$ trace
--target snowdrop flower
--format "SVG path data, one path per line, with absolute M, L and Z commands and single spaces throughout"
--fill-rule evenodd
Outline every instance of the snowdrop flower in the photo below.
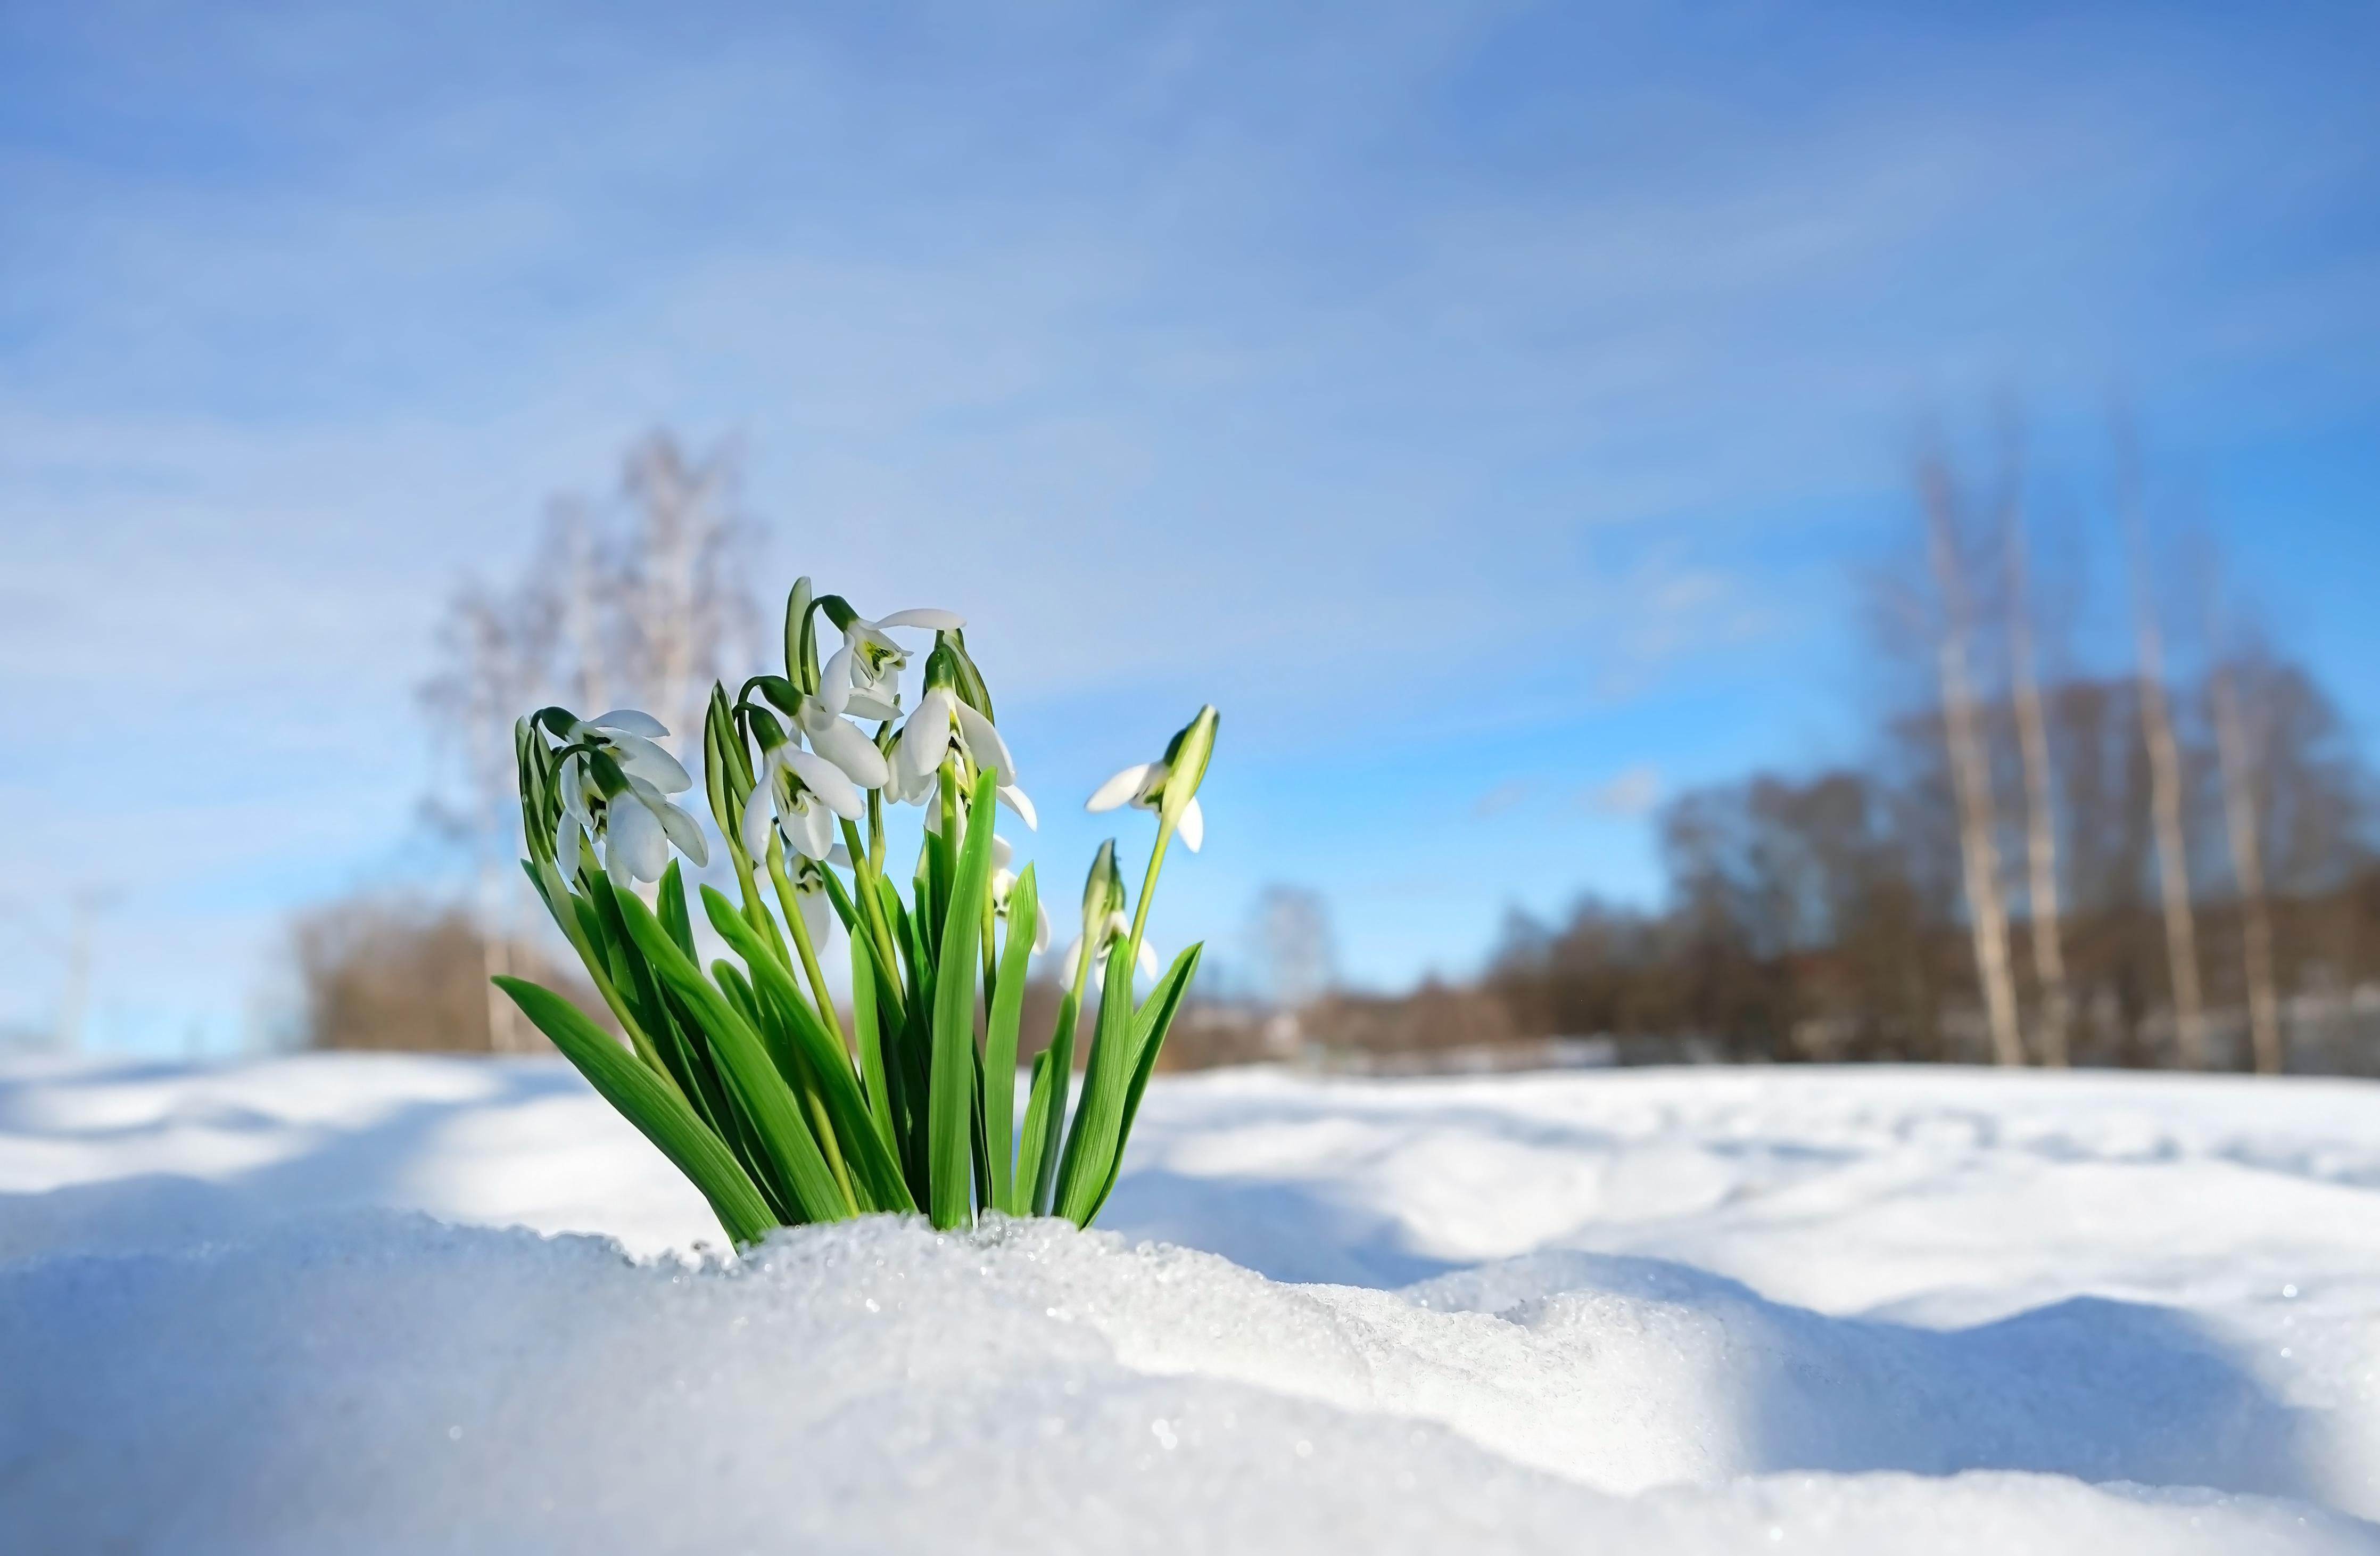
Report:
M 1094 986 L 1103 986 L 1107 950 L 1116 942 L 1128 938 L 1131 929 L 1130 922 L 1121 911 L 1111 911 L 1101 929 L 1090 968 L 1090 977 Z M 1060 975 L 1062 985 L 1074 983 L 1086 941 L 1078 936 L 1070 945 L 1065 954 Z M 1154 979 L 1160 971 L 1158 957 L 1151 943 L 1144 937 L 1137 950 L 1135 964 L 1141 975 Z
M 890 769 L 883 755 L 859 728 L 828 710 L 820 698 L 803 696 L 795 722 L 815 753 L 832 762 L 861 790 L 882 788 L 890 779 Z
M 794 890 L 797 907 L 812 947 L 823 947 L 838 918 L 827 895 L 823 867 L 817 859 L 796 857 L 790 861 L 794 867 L 788 873 L 788 880 Z M 837 856 L 844 857 L 838 845 L 832 852 Z
M 1159 814 L 1161 823 L 1172 825 L 1190 850 L 1198 852 L 1203 843 L 1203 816 L 1195 795 L 1208 761 L 1219 718 L 1209 704 L 1170 740 L 1165 755 L 1160 760 L 1128 767 L 1112 775 L 1091 795 L 1085 807 L 1090 812 L 1102 812 L 1128 803 Z
M 993 841 L 994 871 L 990 885 L 995 912 L 1003 918 L 1008 916 L 1010 897 L 1018 878 L 1010 868 L 1014 853 L 1008 841 L 995 833 Z M 1051 938 L 1050 923 L 1046 907 L 1036 896 L 1037 919 L 1032 948 L 1036 954 L 1046 952 Z
M 908 663 L 908 654 L 888 634 L 887 627 L 902 626 L 956 631 L 965 624 L 963 617 L 949 611 L 911 608 L 873 621 L 854 616 L 843 625 L 844 645 L 831 657 L 821 671 L 820 699 L 831 714 L 889 720 L 899 716 L 898 675 Z
M 905 803 L 925 804 L 934 794 L 940 767 L 953 744 L 976 767 L 992 770 L 997 776 L 997 796 L 1032 829 L 1038 830 L 1038 820 L 1029 797 L 1016 785 L 1016 774 L 1009 750 L 992 722 L 945 686 L 928 688 L 897 738 L 892 754 L 891 793 Z
M 674 844 L 698 866 L 708 863 L 707 843 L 694 817 L 666 798 L 693 785 L 683 767 L 652 740 L 669 732 L 649 714 L 632 710 L 616 710 L 585 722 L 563 715 L 562 733 L 569 748 L 561 761 L 557 783 L 563 808 L 557 829 L 555 857 L 567 869 L 576 864 L 577 838 L 583 831 L 600 836 L 603 867 L 616 887 L 659 880 L 667 868 L 669 846 Z
M 790 739 L 769 749 L 744 809 L 739 831 L 747 855 L 758 864 L 765 860 L 772 822 L 786 841 L 788 856 L 819 860 L 829 857 L 835 848 L 835 817 L 856 821 L 865 815 L 865 805 L 858 789 L 842 769 L 818 753 L 803 750 Z
M 1086 804 L 1086 810 L 1096 812 L 1111 810 L 1127 803 L 1155 812 L 1160 810 L 1160 795 L 1168 771 L 1163 763 L 1141 763 L 1118 772 L 1099 786 Z M 1186 846 L 1196 853 L 1203 843 L 1203 815 L 1194 796 L 1183 808 L 1176 830 Z

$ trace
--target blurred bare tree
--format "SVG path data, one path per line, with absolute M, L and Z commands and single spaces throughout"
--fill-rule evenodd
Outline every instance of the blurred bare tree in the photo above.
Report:
M 1327 904 L 1318 893 L 1304 888 L 1277 884 L 1266 888 L 1258 899 L 1248 931 L 1250 954 L 1263 994 L 1279 1012 L 1293 1013 L 1314 1003 L 1337 984 L 1337 953 Z
M 1983 989 L 1996 1061 L 2008 1066 L 2024 1063 L 2008 944 L 2007 917 L 1999 878 L 1997 818 L 1991 775 L 1970 668 L 1973 613 L 1966 578 L 1961 494 L 1947 455 L 1938 446 L 1920 456 L 1916 475 L 1937 600 L 1936 650 L 1944 735 L 1958 809 L 1961 869 L 1978 978 Z
M 2068 1064 L 2071 1000 L 2066 973 L 2058 875 L 2058 831 L 2046 726 L 2038 678 L 2037 637 L 2025 527 L 2022 443 L 2013 407 L 2002 406 L 1999 529 L 2003 559 L 2003 617 L 2010 670 L 2010 709 L 2018 735 L 2024 800 L 2027 910 L 2034 979 L 2040 993 L 2033 1050 L 2042 1064 L 2058 1068 Z
M 2137 439 L 2128 415 L 2119 409 L 2114 423 L 2119 487 L 2117 506 L 2126 542 L 2133 603 L 2139 696 L 2151 777 L 2151 807 L 2173 998 L 2178 1063 L 2184 1068 L 2204 1068 L 2207 1058 L 2183 807 L 2182 773 L 2167 685 L 2163 641 L 2155 598 Z
M 753 658 L 759 614 L 748 583 L 756 529 L 740 508 L 740 450 L 730 442 L 701 459 L 690 459 L 670 434 L 657 431 L 630 448 L 613 497 L 600 504 L 565 497 L 553 502 L 526 576 L 508 590 L 468 580 L 457 588 L 437 629 L 438 667 L 419 693 L 455 795 L 433 796 L 429 812 L 443 830 L 470 848 L 476 866 L 475 913 L 485 976 L 507 972 L 522 898 L 513 862 L 519 851 L 511 724 L 521 714 L 557 700 L 588 716 L 615 706 L 639 707 L 663 720 L 683 760 L 698 753 L 702 699 L 723 665 Z M 537 1043 L 499 991 L 483 983 L 484 1024 L 498 1052 Z
M 2224 601 L 2212 538 L 2202 532 L 2193 537 L 2193 553 L 2209 665 L 2205 686 L 2208 717 L 2216 736 L 2224 817 L 2240 922 L 2242 970 L 2256 1067 L 2261 1073 L 2279 1074 L 2285 1064 L 2273 963 L 2273 932 L 2266 893 L 2259 792 L 2265 784 L 2260 759 L 2267 743 L 2251 730 L 2252 712 L 2242 694 L 2245 646 Z M 2269 705 L 2260 702 L 2253 713 L 2269 712 Z

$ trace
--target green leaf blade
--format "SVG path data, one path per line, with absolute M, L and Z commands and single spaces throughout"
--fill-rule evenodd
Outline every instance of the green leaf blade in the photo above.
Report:
M 1133 952 L 1126 941 L 1119 938 L 1110 950 L 1101 993 L 1097 1028 L 1083 1087 L 1083 1097 L 1066 1143 L 1056 1190 L 1056 1211 L 1079 1225 L 1087 1224 L 1106 1177 L 1108 1163 L 1118 1147 L 1117 1134 L 1135 1055 L 1131 1052 Z
M 678 945 L 648 907 L 631 893 L 615 894 L 625 926 L 654 972 L 700 1031 L 767 1157 L 781 1174 L 801 1214 L 810 1221 L 841 1220 L 847 1211 L 843 1194 L 788 1086 L 778 1072 L 761 1040 Z
M 935 1227 L 947 1229 L 967 1225 L 973 1214 L 972 1135 L 977 1068 L 974 1025 L 978 989 L 975 964 L 980 923 L 988 901 L 993 835 L 991 811 L 997 776 L 988 771 L 979 775 L 969 808 L 969 824 L 951 881 L 948 913 L 937 942 L 948 958 L 948 965 L 937 966 L 932 993 L 931 1058 L 929 1083 L 929 1214 Z
M 1025 1214 L 1014 1195 L 1015 1168 L 1014 1106 L 1017 1037 L 1038 916 L 1038 896 L 1034 867 L 1028 865 L 1010 889 L 1007 911 L 1007 935 L 999 962 L 983 1052 L 983 1089 L 982 1107 L 990 1181 L 985 1190 L 988 1204 L 1006 1214 Z
M 501 976 L 494 979 L 538 1028 L 545 1034 L 604 1099 L 647 1137 L 703 1194 L 732 1242 L 740 1246 L 758 1242 L 775 1227 L 776 1218 L 727 1145 L 697 1116 L 684 1096 L 560 995 L 525 979 Z

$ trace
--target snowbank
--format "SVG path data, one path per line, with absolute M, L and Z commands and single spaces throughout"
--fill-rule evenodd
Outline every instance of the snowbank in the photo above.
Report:
M 740 1262 L 682 1251 L 713 1231 L 650 1151 L 552 1066 L 422 1060 L 300 1060 L 225 1072 L 27 1070 L 0 1087 L 0 1518 L 30 1550 L 1429 1550 L 2322 1551 L 2379 1549 L 2380 1385 L 2380 1088 L 1916 1073 L 1553 1076 L 1454 1083 L 1319 1083 L 1254 1073 L 1157 1087 L 1107 1234 L 1021 1222 L 959 1237 L 892 1222 L 784 1234 Z M 600 1230 L 624 1240 L 433 1222 L 455 1221 Z M 1148 1231 L 1240 1259 L 1137 1241 Z

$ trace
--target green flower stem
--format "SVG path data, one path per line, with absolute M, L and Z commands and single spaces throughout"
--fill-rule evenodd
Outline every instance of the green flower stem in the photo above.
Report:
M 856 825 L 849 820 L 841 820 L 846 850 L 854 860 L 855 892 L 861 920 L 870 936 L 872 954 L 878 966 L 897 980 L 897 970 L 903 964 L 896 953 L 891 927 L 886 921 L 876 883 L 880 872 L 861 840 Z M 877 852 L 880 856 L 880 836 Z
M 780 847 L 772 842 L 768 869 L 780 904 L 787 918 L 787 926 L 827 1028 L 848 1052 L 851 1045 L 840 1021 L 839 1013 L 830 992 L 807 927 L 807 920 L 799 910 L 798 895 L 794 890 L 784 869 Z
M 836 1012 L 816 962 L 795 894 L 783 869 L 782 845 L 772 838 L 767 855 L 767 869 L 808 977 L 818 996 L 826 1026 L 847 1052 Z M 800 1096 L 815 1124 L 828 1165 L 854 1214 L 857 1214 L 857 1201 L 820 1084 L 796 1054 L 795 1062 L 802 1067 Z M 774 948 L 783 966 L 783 953 L 782 941 L 775 941 Z
M 856 866 L 864 858 L 872 874 L 881 877 L 884 845 L 883 802 L 881 789 L 871 789 L 867 792 L 867 814 L 869 842 L 864 853 L 858 848 L 856 833 L 846 826 L 846 848 Z
M 958 796 L 962 779 L 956 760 L 946 756 L 939 772 L 937 803 L 940 809 L 941 830 L 929 837 L 929 846 L 934 863 L 932 917 L 937 958 L 946 955 L 946 949 L 938 944 L 941 926 L 948 918 L 952 892 L 958 866 L 962 811 Z
M 1126 963 L 1127 976 L 1136 967 L 1147 918 L 1163 860 L 1175 829 L 1172 822 L 1160 818 L 1160 825 L 1149 865 L 1144 876 L 1128 941 Z

